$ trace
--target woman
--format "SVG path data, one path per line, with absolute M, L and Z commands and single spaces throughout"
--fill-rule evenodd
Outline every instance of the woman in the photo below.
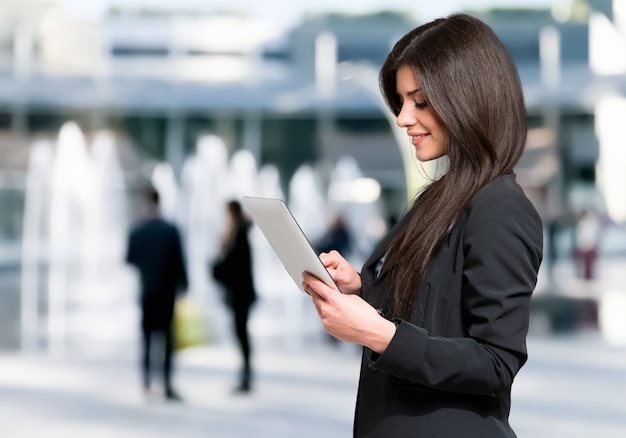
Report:
M 226 204 L 227 214 L 227 226 L 222 241 L 220 258 L 213 266 L 213 276 L 224 286 L 225 302 L 233 312 L 235 333 L 238 340 L 243 362 L 239 386 L 235 389 L 239 392 L 249 392 L 251 388 L 251 345 L 247 327 L 250 309 L 256 298 L 252 270 L 252 262 L 248 234 L 252 222 L 244 215 L 241 204 L 233 199 Z
M 336 292 L 308 273 L 303 273 L 303 288 L 310 294 L 326 330 L 337 338 L 364 346 L 354 425 L 354 437 L 515 437 L 508 421 L 512 380 L 527 359 L 526 341 L 530 303 L 542 257 L 542 222 L 517 182 L 513 170 L 524 149 L 527 130 L 522 88 L 513 60 L 491 29 L 481 21 L 465 14 L 456 14 L 420 26 L 402 37 L 394 46 L 380 71 L 380 87 L 389 107 L 397 117 L 397 124 L 406 130 L 418 161 L 427 161 L 446 156 L 449 164 L 446 174 L 430 183 L 366 261 L 359 275 L 336 250 L 320 256 L 342 293 Z

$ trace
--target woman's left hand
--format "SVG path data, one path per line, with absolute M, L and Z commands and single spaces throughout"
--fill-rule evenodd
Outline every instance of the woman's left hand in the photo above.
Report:
M 378 353 L 384 352 L 395 333 L 396 327 L 394 323 L 381 316 L 374 307 L 357 295 L 351 294 L 342 294 L 311 274 L 305 272 L 302 277 L 304 290 L 310 295 L 326 331 L 333 336 L 343 341 L 363 345 Z

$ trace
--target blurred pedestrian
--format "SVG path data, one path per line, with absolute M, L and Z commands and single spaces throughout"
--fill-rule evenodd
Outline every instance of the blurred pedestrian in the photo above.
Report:
M 176 296 L 187 289 L 187 277 L 180 236 L 177 227 L 160 216 L 159 201 L 159 194 L 153 187 L 149 187 L 145 193 L 146 215 L 131 231 L 128 241 L 126 261 L 137 269 L 140 277 L 140 295 L 142 346 L 141 364 L 144 392 L 149 393 L 151 384 L 152 352 L 156 343 L 162 343 L 163 353 L 161 364 L 163 375 L 164 395 L 167 400 L 177 401 L 181 398 L 172 386 L 172 374 L 174 347 L 174 336 L 173 315 Z
M 586 280 L 592 280 L 595 276 L 595 269 L 598 256 L 598 248 L 600 239 L 601 225 L 599 216 L 587 209 L 583 208 L 578 215 L 576 227 L 576 243 L 574 251 L 574 257 L 578 276 Z
M 223 286 L 224 300 L 233 315 L 234 331 L 237 338 L 242 360 L 242 366 L 239 383 L 236 389 L 237 392 L 247 393 L 251 390 L 252 370 L 251 355 L 252 351 L 250 338 L 248 330 L 248 322 L 251 308 L 256 299 L 256 292 L 254 284 L 251 250 L 248 237 L 248 233 L 252 223 L 244 213 L 241 204 L 235 200 L 231 200 L 226 205 L 227 220 L 226 227 L 221 240 L 220 255 L 214 262 L 212 267 L 214 278 Z
M 456 14 L 421 25 L 399 39 L 384 62 L 379 77 L 382 93 L 400 128 L 405 130 L 415 157 L 421 162 L 447 157 L 447 172 L 432 181 L 419 193 L 398 222 L 357 272 L 338 252 L 323 253 L 320 257 L 342 293 L 308 273 L 303 273 L 303 289 L 309 293 L 326 331 L 342 340 L 363 345 L 354 426 L 354 437 L 516 437 L 509 423 L 511 391 L 514 378 L 527 359 L 526 338 L 529 326 L 530 304 L 543 254 L 543 231 L 541 219 L 518 183 L 513 170 L 523 152 L 527 133 L 527 121 L 522 88 L 517 69 L 504 45 L 484 22 L 465 14 Z
M 326 231 L 314 245 L 313 245 L 317 252 L 329 252 L 332 250 L 336 250 L 341 253 L 345 254 L 350 250 L 351 244 L 351 238 L 346 218 L 341 214 L 334 217 Z

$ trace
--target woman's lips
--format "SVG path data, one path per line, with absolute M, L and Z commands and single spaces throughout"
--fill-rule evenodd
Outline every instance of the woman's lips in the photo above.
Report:
M 429 135 L 430 134 L 421 134 L 417 135 L 411 135 L 411 141 L 414 146 L 417 146 L 423 142 Z

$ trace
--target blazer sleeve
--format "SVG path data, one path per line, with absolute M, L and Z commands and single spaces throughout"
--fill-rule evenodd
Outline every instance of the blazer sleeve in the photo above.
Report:
M 433 337 L 423 328 L 409 322 L 398 320 L 396 333 L 384 354 L 371 356 L 370 367 L 436 390 L 493 396 L 506 391 L 511 385 L 515 376 L 527 358 L 526 343 L 529 321 L 531 295 L 535 287 L 542 256 L 543 232 L 541 221 L 534 208 L 522 191 L 501 190 L 478 194 L 470 204 L 459 250 L 463 253 L 460 306 L 462 337 Z

